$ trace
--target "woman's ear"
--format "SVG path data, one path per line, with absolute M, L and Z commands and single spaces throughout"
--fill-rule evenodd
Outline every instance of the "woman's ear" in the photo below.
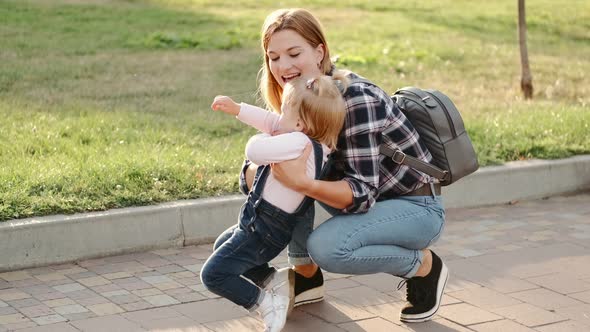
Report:
M 317 63 L 321 63 L 324 58 L 325 51 L 325 47 L 324 44 L 320 44 L 316 47 L 317 59 Z

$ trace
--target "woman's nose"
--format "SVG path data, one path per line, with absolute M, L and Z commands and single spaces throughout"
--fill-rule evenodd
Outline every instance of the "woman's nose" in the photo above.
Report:
M 288 69 L 292 66 L 292 62 L 286 57 L 281 57 L 279 60 L 279 67 L 281 71 L 284 71 Z

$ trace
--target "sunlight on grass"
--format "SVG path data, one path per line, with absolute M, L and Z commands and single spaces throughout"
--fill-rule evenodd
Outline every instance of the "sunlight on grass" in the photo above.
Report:
M 0 2 L 2 47 L 0 51 L 0 160 L 0 220 L 50 214 L 89 211 L 235 193 L 245 143 L 254 130 L 226 116 L 212 112 L 208 107 L 216 94 L 227 94 L 247 103 L 257 103 L 256 81 L 261 59 L 258 37 L 264 17 L 279 6 L 275 1 L 217 0 L 7 0 Z M 506 161 L 533 158 L 561 158 L 590 152 L 590 2 L 579 0 L 569 1 L 567 6 L 558 6 L 547 0 L 528 2 L 529 50 L 535 93 L 533 101 L 523 101 L 519 88 L 520 63 L 516 35 L 516 4 L 512 1 L 478 2 L 477 7 L 468 0 L 407 2 L 401 1 L 373 1 L 299 0 L 288 5 L 310 8 L 324 23 L 332 55 L 338 58 L 337 66 L 358 72 L 393 93 L 397 88 L 410 85 L 438 89 L 448 94 L 461 110 L 482 165 L 500 164 Z
M 12 115 L 12 126 L 2 126 L 0 132 L 19 144 L 7 144 L 2 147 L 2 164 L 0 168 L 0 200 L 9 204 L 1 204 L 0 218 L 7 219 L 33 215 L 40 211 L 54 211 L 71 212 L 150 204 L 181 198 L 192 198 L 223 194 L 237 191 L 235 176 L 236 168 L 242 161 L 242 147 L 250 133 L 237 123 L 219 120 L 205 123 L 182 117 L 172 121 L 165 121 L 161 115 L 114 111 L 108 112 L 95 111 L 73 107 L 56 112 L 50 109 L 21 110 L 16 116 L 11 110 L 23 105 L 0 104 L 0 116 Z M 226 136 L 234 136 L 232 145 Z

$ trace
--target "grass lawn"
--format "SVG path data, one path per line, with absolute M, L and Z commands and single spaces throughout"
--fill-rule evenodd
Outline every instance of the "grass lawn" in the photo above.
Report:
M 243 146 L 254 130 L 223 114 L 214 113 L 208 108 L 215 94 L 228 94 L 241 101 L 256 103 L 256 76 L 260 66 L 259 31 L 265 16 L 277 7 L 276 1 L 201 0 L 0 0 L 0 221 L 24 217 L 97 210 L 227 194 L 237 192 L 237 174 L 243 158 Z M 524 101 L 519 93 L 520 67 L 516 27 L 517 14 L 516 1 L 429 0 L 418 2 L 395 0 L 361 1 L 299 0 L 288 4 L 311 9 L 324 24 L 332 54 L 339 57 L 338 64 L 373 80 L 388 91 L 407 85 L 438 88 L 450 95 L 462 112 L 482 165 L 500 164 L 506 161 L 533 158 L 561 158 L 590 152 L 590 1 L 572 0 L 557 6 L 553 0 L 527 1 L 528 43 L 535 95 L 533 101 Z

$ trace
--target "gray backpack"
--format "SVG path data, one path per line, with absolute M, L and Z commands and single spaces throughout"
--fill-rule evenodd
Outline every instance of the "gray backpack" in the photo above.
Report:
M 405 165 L 437 178 L 444 187 L 476 171 L 479 166 L 474 148 L 464 127 L 463 121 L 457 109 L 451 100 L 444 94 L 436 90 L 424 90 L 413 87 L 404 87 L 395 92 L 392 98 L 414 127 L 419 134 L 422 141 L 433 156 L 433 160 L 430 164 L 405 154 L 400 150 L 394 150 L 384 145 L 380 145 L 380 153 L 392 158 L 394 162 Z

